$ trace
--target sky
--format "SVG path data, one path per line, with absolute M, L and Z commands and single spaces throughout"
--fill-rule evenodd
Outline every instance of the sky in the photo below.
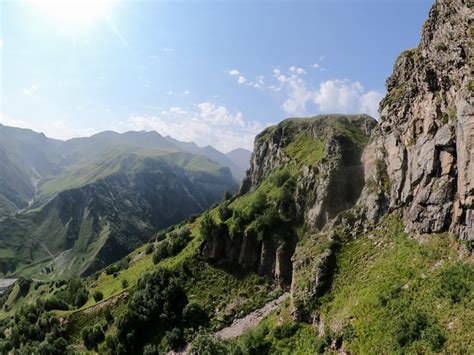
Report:
M 205 1 L 89 0 L 62 0 L 0 0 L 0 124 L 34 129 L 53 138 L 63 139 L 94 134 L 101 131 L 156 130 L 161 134 L 203 145 L 210 144 L 225 152 L 238 147 L 252 149 L 254 136 L 267 126 L 289 117 L 309 116 L 324 113 L 367 113 L 377 118 L 378 104 L 385 92 L 385 82 L 399 53 L 418 44 L 423 23 L 428 15 L 432 0 Z

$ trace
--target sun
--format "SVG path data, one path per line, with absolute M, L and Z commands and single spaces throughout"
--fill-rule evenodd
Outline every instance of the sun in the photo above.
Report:
M 46 16 L 53 21 L 57 22 L 65 27 L 75 27 L 87 25 L 95 22 L 108 16 L 111 10 L 114 0 L 27 0 L 39 12 Z

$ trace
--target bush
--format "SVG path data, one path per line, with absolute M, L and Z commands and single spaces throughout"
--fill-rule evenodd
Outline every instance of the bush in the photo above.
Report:
M 183 313 L 183 319 L 185 322 L 187 327 L 195 328 L 199 326 L 207 324 L 209 320 L 208 314 L 203 310 L 201 306 L 196 303 L 192 302 L 184 306 Z
M 190 239 L 191 231 L 187 228 L 180 228 L 179 230 L 169 233 L 166 239 L 162 241 L 156 246 L 155 251 L 153 255 L 153 260 L 154 264 L 156 264 L 168 257 L 176 255 L 186 246 Z
M 53 310 L 67 310 L 69 309 L 69 305 L 64 301 L 60 299 L 58 299 L 55 295 L 43 300 L 44 309 L 48 311 Z
M 209 238 L 212 234 L 213 230 L 216 229 L 217 225 L 212 217 L 209 212 L 206 212 L 203 217 L 200 223 L 199 224 L 199 229 L 201 236 L 205 239 Z
M 105 340 L 105 336 L 103 331 L 103 327 L 99 324 L 94 325 L 96 326 L 91 327 L 87 326 L 82 329 L 82 333 L 81 334 L 84 345 L 88 350 L 92 350 L 93 349 L 97 350 L 98 345 L 104 341 Z
M 127 288 L 129 285 L 129 284 L 128 280 L 124 279 L 122 279 L 121 284 L 123 289 Z
M 146 248 L 145 250 L 145 254 L 148 255 L 150 255 L 154 250 L 154 245 L 151 243 L 149 243 Z
M 182 335 L 180 329 L 179 329 L 175 327 L 171 331 L 167 331 L 163 339 L 164 347 L 167 350 L 176 350 L 182 342 Z
M 161 261 L 169 256 L 168 251 L 168 245 L 167 247 L 168 242 L 169 241 L 165 240 L 161 242 L 160 242 L 155 249 L 155 251 L 153 254 L 153 262 L 154 264 L 158 264 Z
M 473 292 L 474 288 L 474 270 L 467 263 L 458 263 L 442 270 L 439 278 L 439 282 L 436 290 L 437 296 L 448 298 L 454 303 L 459 303 L 467 296 Z
M 225 343 L 221 340 L 213 336 L 207 335 L 198 335 L 193 341 L 191 345 L 190 353 L 194 355 L 208 354 L 217 355 L 224 355 L 230 353 L 228 348 Z
M 122 348 L 127 353 L 141 353 L 144 345 L 148 343 L 149 337 L 156 339 L 163 338 L 168 331 L 178 326 L 181 322 L 181 318 L 183 310 L 187 303 L 187 297 L 182 287 L 173 273 L 165 269 L 159 268 L 158 270 L 141 278 L 137 284 L 137 288 L 129 302 L 127 311 L 119 321 L 117 327 L 117 337 L 119 344 L 116 346 Z M 174 334 L 167 338 L 170 342 L 175 339 Z M 153 327 L 153 332 L 150 332 L 150 327 Z
M 88 299 L 88 292 L 83 283 L 81 279 L 72 279 L 66 282 L 66 288 L 61 290 L 57 294 L 58 298 L 72 306 L 80 307 L 86 303 Z
M 26 279 L 22 277 L 20 277 L 17 282 L 19 287 L 19 292 L 21 296 L 26 296 L 28 293 L 30 288 L 31 282 L 31 280 Z
M 93 294 L 93 297 L 96 302 L 98 302 L 102 300 L 103 298 L 103 293 L 100 291 L 96 290 Z
M 233 212 L 229 205 L 229 203 L 230 202 L 226 201 L 220 205 L 218 209 L 218 214 L 221 221 L 223 222 L 227 221 L 231 216 L 232 218 L 232 212 Z

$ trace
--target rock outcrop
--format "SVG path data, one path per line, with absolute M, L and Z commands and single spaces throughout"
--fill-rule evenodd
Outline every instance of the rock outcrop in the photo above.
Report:
M 364 173 L 361 158 L 362 152 L 376 123 L 372 117 L 365 115 L 323 115 L 304 119 L 291 119 L 283 121 L 279 125 L 268 128 L 257 136 L 247 176 L 242 183 L 240 190 L 241 195 L 256 189 L 273 171 L 289 165 L 295 165 L 299 167 L 297 179 L 297 187 L 295 196 L 297 215 L 313 228 L 320 229 L 340 212 L 353 206 L 361 194 L 364 183 Z M 300 144 L 303 136 L 316 142 L 315 146 L 307 152 L 310 156 L 293 157 L 291 153 L 291 145 Z
M 399 210 L 409 230 L 415 233 L 431 233 L 449 231 L 466 240 L 474 240 L 474 118 L 473 43 L 472 38 L 474 31 L 472 26 L 473 16 L 472 8 L 465 0 L 438 0 L 430 11 L 429 18 L 423 28 L 422 38 L 418 47 L 402 53 L 396 62 L 393 73 L 388 79 L 386 84 L 388 93 L 380 105 L 380 123 L 374 133 L 371 142 L 364 152 L 365 176 L 366 184 L 361 201 L 366 207 L 368 220 L 375 223 L 387 211 Z
M 290 204 L 277 204 L 278 213 L 285 216 L 286 225 L 291 226 L 283 237 L 279 235 L 284 226 L 272 231 L 272 235 L 262 239 L 257 236 L 254 225 L 257 219 L 247 221 L 247 226 L 242 235 L 232 236 L 224 222 L 207 236 L 200 253 L 207 259 L 221 265 L 232 265 L 267 276 L 282 286 L 289 286 L 292 280 L 293 268 L 292 260 L 299 237 L 293 228 L 304 225 L 314 231 L 320 230 L 341 211 L 349 209 L 356 203 L 363 189 L 364 180 L 361 156 L 364 148 L 376 123 L 374 119 L 366 115 L 325 115 L 310 118 L 285 120 L 278 125 L 266 129 L 256 139 L 250 167 L 240 189 L 239 196 L 258 193 L 261 186 L 269 183 L 269 179 L 278 171 L 288 171 L 295 183 Z

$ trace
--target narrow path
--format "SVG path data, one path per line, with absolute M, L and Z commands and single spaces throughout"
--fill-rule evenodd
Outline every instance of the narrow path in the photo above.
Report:
M 290 295 L 290 293 L 286 292 L 278 298 L 271 301 L 261 308 L 252 312 L 246 316 L 242 318 L 236 320 L 229 326 L 213 334 L 216 337 L 223 339 L 229 339 L 236 338 L 240 336 L 246 331 L 255 328 L 265 317 L 278 308 L 280 304 L 284 302 Z M 189 354 L 191 350 L 191 344 L 187 344 L 182 350 L 178 351 L 171 351 L 166 355 L 182 355 Z
M 263 307 L 249 314 L 243 318 L 235 320 L 231 325 L 221 330 L 214 334 L 215 336 L 220 338 L 225 339 L 235 338 L 240 336 L 246 331 L 255 327 L 268 315 L 273 311 L 278 308 L 280 304 L 286 300 L 290 296 L 289 292 L 282 295 L 278 298 L 268 303 Z

